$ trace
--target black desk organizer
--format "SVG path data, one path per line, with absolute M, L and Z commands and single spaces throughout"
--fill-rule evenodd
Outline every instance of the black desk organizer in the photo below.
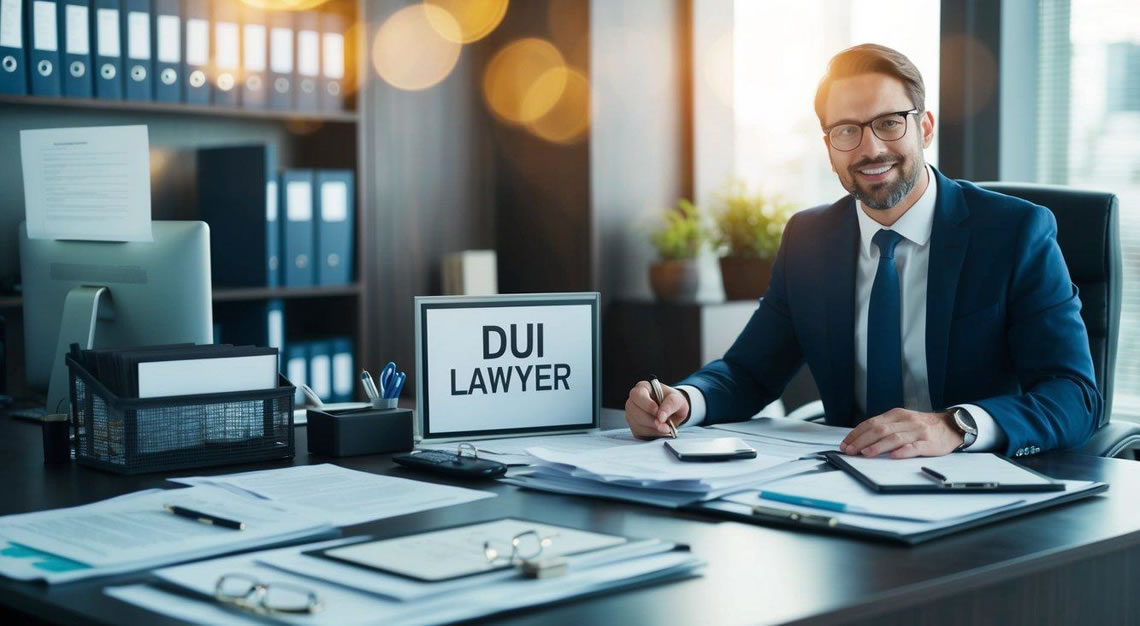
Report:
M 295 454 L 293 414 L 295 387 L 279 375 L 279 387 L 261 390 L 139 399 L 127 399 L 116 396 L 69 355 L 65 358 L 68 369 L 71 404 L 71 424 L 74 436 L 76 460 L 79 464 L 121 474 L 134 474 L 292 458 Z

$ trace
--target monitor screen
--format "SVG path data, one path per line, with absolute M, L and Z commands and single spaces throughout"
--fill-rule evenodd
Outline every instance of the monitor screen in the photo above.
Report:
M 487 297 L 422 297 L 416 299 L 417 405 L 423 439 L 467 438 L 584 430 L 598 426 L 600 399 L 598 293 L 565 294 L 533 294 Z

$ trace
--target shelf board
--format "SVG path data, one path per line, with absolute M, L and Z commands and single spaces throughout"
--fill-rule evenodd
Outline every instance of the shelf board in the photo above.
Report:
M 356 296 L 360 294 L 361 288 L 359 284 L 318 287 L 294 288 L 283 287 L 219 288 L 212 290 L 213 302 L 255 301 L 279 298 L 288 299 L 297 299 Z M 2 295 L 0 299 L 0 310 L 22 308 L 22 295 Z
M 360 285 L 355 283 L 349 285 L 305 287 L 262 287 L 240 288 L 217 288 L 213 290 L 213 302 L 252 301 L 279 298 L 294 299 L 357 296 L 361 291 Z
M 224 117 L 245 119 L 314 121 L 336 123 L 356 123 L 360 116 L 354 111 L 330 112 L 308 112 L 250 109 L 148 101 L 106 100 L 66 98 L 19 95 L 0 95 L 0 104 L 12 104 L 30 106 L 47 106 L 67 108 L 93 109 L 107 111 L 119 111 Z

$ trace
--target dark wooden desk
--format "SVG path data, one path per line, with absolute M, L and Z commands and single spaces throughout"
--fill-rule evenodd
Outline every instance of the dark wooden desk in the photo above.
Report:
M 1025 464 L 1056 477 L 1107 481 L 1112 485 L 1107 494 L 910 548 L 718 521 L 641 506 L 523 491 L 510 486 L 490 485 L 498 498 L 347 528 L 346 534 L 399 535 L 419 530 L 512 515 L 633 536 L 657 536 L 686 543 L 709 564 L 703 577 L 572 602 L 497 618 L 511 624 L 715 624 L 795 622 L 799 623 L 914 624 L 1032 623 L 1111 624 L 1140 623 L 1140 463 L 1056 453 L 1028 459 Z M 40 426 L 0 416 L 0 515 L 83 504 L 141 488 L 169 486 L 162 476 L 120 477 L 76 466 L 46 467 L 41 463 Z M 0 604 L 43 620 L 65 623 L 163 624 L 172 622 L 104 596 L 102 586 L 148 580 L 144 573 L 50 587 L 0 580 Z M 337 460 L 345 467 L 404 476 L 385 456 Z M 305 428 L 298 428 L 298 464 L 325 461 L 306 455 Z M 264 463 L 198 473 L 220 473 L 274 467 Z

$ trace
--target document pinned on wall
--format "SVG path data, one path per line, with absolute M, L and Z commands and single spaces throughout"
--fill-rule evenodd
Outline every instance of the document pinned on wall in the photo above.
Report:
M 30 238 L 144 242 L 152 242 L 148 128 L 143 125 L 127 126 L 24 130 L 20 134 L 27 231 Z

